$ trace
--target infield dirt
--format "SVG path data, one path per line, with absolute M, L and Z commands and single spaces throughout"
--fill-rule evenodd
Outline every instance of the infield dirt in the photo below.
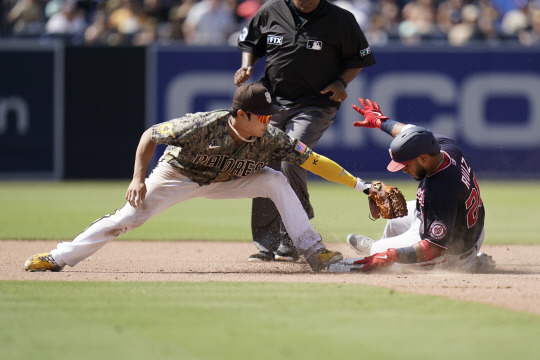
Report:
M 289 282 L 363 284 L 377 286 L 403 292 L 434 295 L 460 300 L 476 302 L 540 315 L 540 246 L 510 246 L 484 245 L 481 250 L 492 256 L 497 265 L 495 271 L 487 274 L 472 274 L 444 272 L 421 272 L 394 274 L 385 273 L 371 274 L 358 274 L 312 273 L 308 265 L 302 261 L 294 263 L 272 262 L 251 263 L 246 260 L 255 250 L 254 244 L 245 242 L 213 242 L 191 241 L 173 242 L 151 241 L 112 241 L 91 257 L 73 267 L 67 267 L 61 272 L 30 273 L 24 271 L 23 264 L 27 257 L 39 252 L 46 252 L 57 246 L 55 241 L 0 241 L 0 251 L 3 255 L 3 260 L 0 264 L 0 280 L 86 281 L 168 281 L 191 282 L 218 281 L 245 282 Z M 345 258 L 358 257 L 345 243 L 328 245 L 329 249 L 341 251 Z

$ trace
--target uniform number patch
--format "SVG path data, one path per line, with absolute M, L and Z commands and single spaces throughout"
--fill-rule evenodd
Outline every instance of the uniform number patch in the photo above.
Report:
M 245 41 L 247 37 L 248 33 L 248 28 L 246 27 L 245 26 L 242 30 L 242 31 L 239 36 L 239 41 Z

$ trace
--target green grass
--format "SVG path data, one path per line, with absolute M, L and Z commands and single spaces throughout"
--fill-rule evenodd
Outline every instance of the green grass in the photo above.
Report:
M 403 294 L 384 289 L 357 285 L 325 284 L 172 283 L 26 282 L 0 282 L 0 344 L 3 358 L 12 360 L 33 358 L 88 359 L 311 359 L 449 359 L 536 359 L 538 352 L 539 317 L 466 302 L 453 301 L 438 297 Z
M 128 185 L 127 181 L 66 182 L 0 182 L 0 239 L 41 239 L 70 240 L 95 220 L 125 205 L 124 194 Z M 178 205 L 158 215 L 139 228 L 119 238 L 126 240 L 134 239 L 147 240 L 151 239 L 178 240 L 195 239 L 229 241 L 251 241 L 250 220 L 251 200 L 220 200 L 194 199 Z M 515 182 L 480 182 L 487 211 L 486 228 L 486 244 L 538 244 L 535 216 L 538 207 L 534 201 L 515 201 L 515 194 L 507 190 L 513 188 L 527 189 L 527 198 L 540 199 L 540 182 Z M 360 233 L 378 239 L 384 226 L 384 220 L 370 221 L 366 196 L 344 186 L 320 181 L 310 181 L 310 193 L 316 216 L 312 223 L 323 236 L 324 242 L 343 242 L 348 232 Z M 411 180 L 399 182 L 389 182 L 400 187 L 408 200 L 415 197 L 417 183 Z
M 436 297 L 405 294 L 368 286 L 343 284 L 231 283 L 218 282 L 183 283 L 0 281 L 0 347 L 3 358 L 13 360 L 35 358 L 136 360 L 141 359 L 310 359 L 354 358 L 365 359 L 487 359 L 537 359 L 540 316 Z M 0 239 L 71 239 L 94 220 L 123 206 L 127 181 L 102 182 L 0 182 Z M 214 201 L 196 198 L 166 211 L 120 239 L 162 239 L 173 240 L 194 239 L 250 241 L 250 200 Z M 540 199 L 540 182 L 481 182 L 482 196 L 487 208 L 487 244 L 537 244 L 534 214 L 538 211 L 533 202 L 518 202 L 508 188 L 527 189 L 527 197 Z M 316 214 L 313 224 L 327 242 L 342 242 L 347 233 L 355 232 L 378 238 L 384 226 L 384 220 L 369 221 L 366 197 L 346 187 L 322 182 L 310 182 L 310 191 Z M 412 181 L 390 182 L 400 187 L 408 199 L 414 198 L 417 184 Z

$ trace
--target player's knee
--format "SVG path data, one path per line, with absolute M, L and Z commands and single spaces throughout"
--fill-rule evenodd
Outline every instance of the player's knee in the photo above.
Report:
M 123 229 L 123 233 L 129 231 L 139 227 L 146 222 L 148 218 L 145 213 L 141 211 L 137 211 L 130 207 L 126 206 L 126 207 L 116 211 L 114 215 L 109 218 L 112 224 L 117 228 Z
M 265 187 L 269 189 L 270 190 L 275 187 L 289 186 L 287 178 L 281 172 L 277 171 L 268 171 L 265 175 Z
M 284 189 L 289 190 L 290 186 L 287 179 L 281 172 L 270 169 L 265 169 L 265 171 L 261 173 L 264 192 L 266 193 L 267 197 L 271 198 L 277 194 L 283 193 Z

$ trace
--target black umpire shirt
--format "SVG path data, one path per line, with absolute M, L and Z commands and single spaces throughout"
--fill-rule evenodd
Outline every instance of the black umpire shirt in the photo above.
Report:
M 363 68 L 374 64 L 375 60 L 365 36 L 351 13 L 325 0 L 321 0 L 320 4 L 313 12 L 306 14 L 297 11 L 291 0 L 271 0 L 262 6 L 243 30 L 238 39 L 238 48 L 243 52 L 251 53 L 259 58 L 266 56 L 264 84 L 269 88 L 276 99 L 281 105 L 297 104 L 327 106 L 339 106 L 339 104 L 329 99 L 330 94 L 321 95 L 320 91 L 337 79 L 345 68 Z

